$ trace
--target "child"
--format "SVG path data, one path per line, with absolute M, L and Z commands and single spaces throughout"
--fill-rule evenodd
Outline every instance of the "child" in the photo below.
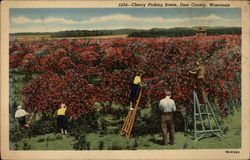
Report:
M 65 115 L 67 108 L 67 106 L 63 103 L 61 103 L 60 107 L 61 108 L 57 110 L 57 119 L 58 125 L 61 130 L 62 135 L 63 134 L 66 134 L 67 136 L 67 120 Z

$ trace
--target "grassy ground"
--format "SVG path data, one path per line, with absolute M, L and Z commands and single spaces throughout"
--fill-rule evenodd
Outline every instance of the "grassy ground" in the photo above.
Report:
M 118 134 L 120 127 L 114 124 L 117 122 L 113 121 L 108 127 L 106 135 L 102 135 L 98 133 L 93 133 L 86 135 L 86 140 L 89 144 L 88 148 L 91 150 L 127 150 L 162 149 L 212 149 L 235 148 L 241 148 L 241 129 L 240 125 L 241 119 L 241 115 L 240 111 L 235 111 L 233 117 L 231 115 L 222 121 L 222 127 L 224 134 L 224 138 L 220 138 L 209 134 L 199 141 L 195 142 L 191 134 L 186 134 L 182 132 L 177 132 L 175 136 L 175 145 L 162 145 L 162 134 L 160 133 L 135 137 L 128 139 L 126 139 Z M 42 135 L 35 137 L 23 139 L 14 145 L 16 149 L 25 150 L 73 150 L 73 144 L 75 143 L 73 137 L 69 136 L 62 135 L 58 133 L 52 133 L 50 134 Z M 111 116 L 107 118 L 111 120 Z
M 17 149 L 24 150 L 72 150 L 73 141 L 73 137 L 68 136 L 59 134 L 55 134 L 51 133 L 53 134 L 40 135 L 40 136 L 33 137 L 29 139 L 27 138 L 23 139 L 19 142 L 15 144 L 15 146 Z

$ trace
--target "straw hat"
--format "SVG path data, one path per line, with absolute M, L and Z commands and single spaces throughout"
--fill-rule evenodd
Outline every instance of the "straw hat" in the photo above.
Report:
M 146 73 L 142 70 L 138 70 L 137 73 L 140 74 L 144 74 Z

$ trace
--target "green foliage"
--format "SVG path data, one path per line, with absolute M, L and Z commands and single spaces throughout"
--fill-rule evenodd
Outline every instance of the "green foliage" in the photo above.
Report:
M 26 141 L 23 145 L 23 150 L 30 150 L 31 148 L 31 147 Z
M 62 135 L 56 135 L 55 139 L 58 140 L 62 140 Z
M 135 123 L 133 129 L 133 133 L 132 131 L 133 136 L 137 137 L 142 135 L 153 134 L 161 132 L 161 126 L 160 117 L 161 115 L 158 107 L 158 103 L 154 103 L 153 105 L 149 106 L 146 108 L 139 108 L 136 117 Z M 113 126 L 117 125 L 121 128 L 123 124 L 124 119 L 127 114 L 128 110 L 128 108 L 117 104 L 112 106 L 113 122 L 115 123 L 110 123 L 108 124 Z M 175 117 L 176 131 L 184 131 L 184 118 L 182 113 L 178 111 L 176 112 L 175 113 Z M 122 118 L 121 122 L 119 120 Z
M 135 140 L 133 146 L 133 148 L 131 149 L 136 150 L 137 146 L 138 148 L 138 144 L 137 140 Z
M 188 145 L 186 142 L 183 146 L 184 149 L 186 149 Z
M 72 30 L 70 31 L 64 31 L 56 32 L 51 35 L 53 37 L 76 37 L 91 36 L 97 36 L 112 35 L 112 31 L 95 30 L 89 31 L 91 30 Z
M 10 135 L 10 142 L 17 142 L 24 138 L 28 137 L 28 135 L 29 133 L 27 129 L 21 126 L 18 126 L 20 125 L 16 123 L 18 122 L 14 122 L 14 125 L 11 125 L 10 128 L 10 133 L 9 131 Z
M 23 101 L 23 95 L 21 94 L 21 90 L 35 75 L 36 74 L 26 73 L 20 72 L 20 68 L 16 68 L 10 72 L 11 78 L 10 78 L 13 82 L 9 85 L 11 91 L 13 88 L 13 93 L 11 93 L 12 95 L 11 99 L 16 105 L 10 107 L 14 107 L 18 105 L 23 105 L 22 99 Z M 15 109 L 17 108 L 12 108 Z
M 10 33 L 10 36 L 28 36 L 41 35 L 49 35 L 53 32 L 24 32 L 22 33 Z
M 71 131 L 70 133 L 74 138 L 75 140 L 74 149 L 79 150 L 89 150 L 90 148 L 90 143 L 85 140 L 86 138 L 86 134 L 92 132 L 96 132 L 100 131 L 101 136 L 102 135 L 106 134 L 106 124 L 104 117 L 96 110 L 98 109 L 94 109 L 94 110 L 85 115 L 83 115 L 75 121 L 72 120 L 69 124 L 69 127 Z M 103 147 L 103 144 L 99 144 L 101 148 Z
M 59 132 L 58 129 L 56 117 L 51 113 L 47 112 L 49 113 L 43 113 L 40 119 L 36 121 L 31 125 L 29 129 L 31 130 L 31 132 L 32 136 L 37 135 L 42 135 L 55 132 Z
M 157 28 L 153 28 L 149 30 L 128 29 L 108 30 L 72 30 L 55 32 L 35 33 L 20 33 L 10 34 L 13 36 L 20 36 L 41 35 L 51 35 L 51 37 L 75 37 L 94 36 L 115 35 L 124 34 L 128 34 L 130 38 L 131 37 L 176 37 L 191 36 L 195 35 L 196 30 L 200 27 L 194 27 L 190 28 L 186 27 L 179 27 L 175 28 L 165 29 Z M 214 35 L 233 34 L 241 34 L 241 28 L 239 27 L 207 27 L 203 26 L 202 28 L 207 29 L 207 34 L 210 35 Z
M 74 149 L 77 150 L 89 150 L 90 148 L 90 143 L 86 141 L 86 135 L 84 134 L 82 134 L 77 137 L 75 137 L 76 142 L 77 141 L 73 146 Z
M 226 28 L 222 27 L 224 28 L 211 28 L 207 30 L 207 34 L 210 35 L 217 35 L 232 34 L 241 34 L 241 27 L 224 27 Z
M 54 136 L 53 136 L 49 136 L 45 139 L 48 141 L 54 141 L 58 138 Z M 62 140 L 62 135 L 61 138 Z
M 103 150 L 104 148 L 104 143 L 105 142 L 101 141 L 100 140 L 98 148 L 99 150 Z
M 122 147 L 116 143 L 113 143 L 111 148 L 109 149 L 114 150 L 122 150 Z
M 136 117 L 135 126 L 134 124 L 133 133 L 134 133 L 133 136 L 138 136 L 148 134 L 156 133 L 160 131 L 160 118 L 158 113 L 158 115 L 153 111 L 155 111 L 154 108 L 158 106 L 152 106 L 145 109 L 140 109 L 137 114 Z
M 196 32 L 197 28 L 178 27 L 178 28 L 163 29 L 155 28 L 148 30 L 140 32 L 134 32 L 129 34 L 129 37 L 179 37 L 190 36 L 194 36 Z M 241 34 L 241 27 L 221 27 L 217 28 L 208 28 L 207 31 L 207 35 L 215 35 L 234 34 Z
M 56 133 L 52 134 L 41 135 L 29 138 L 24 138 L 17 142 L 13 143 L 10 144 L 12 150 L 23 150 L 24 147 L 22 146 L 30 146 L 30 150 L 72 150 L 73 148 L 73 138 L 69 136 L 67 136 L 60 134 L 54 134 Z M 27 144 L 27 145 L 25 144 L 26 142 Z M 12 145 L 13 144 L 15 145 Z
M 111 35 L 115 35 L 128 34 L 136 32 L 140 32 L 144 30 L 132 29 L 118 29 L 116 30 L 70 30 L 66 31 L 52 32 L 47 32 L 41 33 L 43 32 L 29 33 L 21 33 L 9 34 L 12 36 L 30 36 L 39 35 L 37 36 L 46 35 L 51 35 L 51 37 L 74 37 L 91 36 L 96 36 Z
M 101 115 L 100 115 L 99 111 L 98 113 L 95 109 L 90 112 L 86 114 L 81 116 L 81 117 L 76 120 L 71 119 L 69 122 L 69 126 L 70 134 L 74 136 L 81 134 L 83 134 L 97 131 L 98 130 L 98 126 L 103 126 L 99 124 L 98 123 L 98 119 L 100 123 L 101 123 L 99 119 Z
M 158 105 L 143 109 L 139 109 L 136 122 L 132 131 L 132 137 L 129 139 L 124 138 L 118 134 L 122 126 L 125 115 L 118 115 L 114 116 L 110 114 L 100 114 L 99 111 L 94 111 L 85 117 L 81 117 L 82 122 L 70 122 L 71 125 L 78 125 L 76 126 L 70 126 L 70 135 L 66 136 L 61 134 L 46 134 L 28 138 L 27 135 L 32 134 L 31 129 L 18 128 L 16 132 L 18 140 L 11 142 L 12 149 L 21 150 L 27 149 L 34 150 L 40 149 L 38 150 L 133 150 L 156 149 L 201 149 L 234 148 L 241 148 L 241 129 L 240 125 L 241 119 L 241 112 L 239 107 L 234 108 L 234 115 L 230 115 L 226 118 L 219 118 L 220 124 L 224 134 L 224 138 L 220 138 L 207 134 L 206 138 L 194 143 L 193 135 L 181 132 L 176 132 L 174 145 L 162 145 L 162 132 L 160 127 Z M 119 114 L 116 110 L 128 110 L 123 113 L 125 113 L 129 110 L 126 107 L 118 105 L 112 105 L 112 114 Z M 104 121 L 107 129 L 104 134 L 99 131 L 103 129 L 100 124 L 102 120 Z M 148 131 L 147 132 L 135 133 L 139 130 L 144 130 L 144 128 Z M 91 120 L 96 122 L 88 124 Z M 27 138 L 23 138 L 25 134 Z M 153 122 L 157 120 L 159 122 Z
M 36 141 L 38 142 L 44 142 L 46 140 L 43 138 L 41 138 Z
M 58 128 L 56 124 L 56 120 L 51 114 L 47 113 L 48 114 L 43 114 L 43 116 L 39 119 L 41 120 L 35 121 L 35 122 L 31 124 L 29 128 L 21 126 L 19 124 L 17 121 L 17 119 L 10 118 L 10 138 L 10 142 L 16 143 L 22 140 L 22 139 L 29 138 L 39 135 L 43 135 L 51 133 L 56 132 L 57 127 Z M 45 141 L 45 139 L 43 138 L 41 138 L 36 141 L 40 143 Z M 49 140 L 51 140 L 50 137 Z
M 14 146 L 15 146 L 15 149 L 19 148 L 19 146 L 16 142 Z
M 153 29 L 146 31 L 134 33 L 129 34 L 129 37 L 178 37 L 191 36 L 195 35 L 195 30 L 191 28 L 186 28 L 182 27 L 184 28 L 179 28 L 163 29 Z

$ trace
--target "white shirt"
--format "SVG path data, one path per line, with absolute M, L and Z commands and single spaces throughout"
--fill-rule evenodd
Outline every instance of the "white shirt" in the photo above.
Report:
M 15 113 L 15 118 L 23 117 L 24 116 L 28 115 L 28 113 L 23 109 L 18 109 Z
M 164 99 L 160 100 L 159 107 L 160 111 L 165 112 L 172 112 L 176 111 L 176 106 L 174 100 L 170 99 L 170 96 L 166 96 Z

